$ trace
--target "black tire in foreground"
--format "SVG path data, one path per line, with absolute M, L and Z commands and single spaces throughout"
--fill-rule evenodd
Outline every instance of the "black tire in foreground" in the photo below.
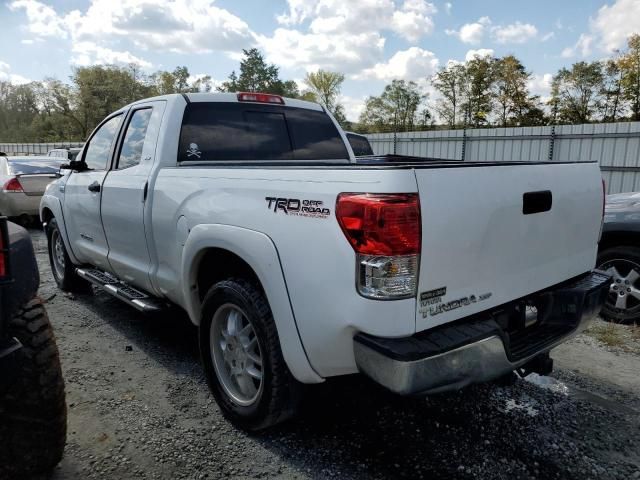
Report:
M 253 431 L 271 427 L 292 417 L 297 411 L 301 397 L 301 385 L 292 376 L 283 358 L 276 328 L 270 308 L 264 295 L 256 286 L 242 279 L 231 279 L 214 284 L 205 297 L 199 335 L 200 352 L 207 379 L 212 392 L 225 417 L 243 429 Z
M 600 315 L 607 320 L 622 323 L 640 323 L 640 248 L 628 245 L 608 248 L 598 253 L 597 268 L 608 272 L 613 278 L 610 293 Z
M 52 217 L 47 226 L 46 232 L 50 264 L 53 276 L 59 288 L 64 291 L 83 293 L 91 291 L 90 285 L 87 281 L 79 277 L 75 272 L 75 268 L 70 259 L 63 241 L 56 219 Z
M 12 355 L 6 362 L 10 380 L 0 395 L 0 478 L 21 478 L 49 472 L 55 467 L 62 457 L 66 439 L 67 417 L 64 383 L 54 334 L 45 309 L 40 300 L 35 297 L 16 313 L 11 319 L 9 326 L 9 334 L 16 337 L 24 346 Z

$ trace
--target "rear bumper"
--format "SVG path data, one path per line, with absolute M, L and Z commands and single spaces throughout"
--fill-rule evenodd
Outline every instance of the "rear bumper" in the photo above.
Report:
M 17 217 L 21 215 L 39 215 L 39 207 L 42 196 L 40 195 L 27 195 L 22 192 L 0 192 L 0 212 L 4 215 L 10 217 Z
M 401 394 L 435 393 L 462 388 L 470 384 L 492 380 L 523 366 L 539 355 L 545 353 L 584 329 L 599 312 L 609 292 L 610 277 L 602 272 L 594 271 L 568 283 L 560 285 L 490 311 L 481 313 L 460 321 L 422 332 L 407 338 L 382 338 L 360 333 L 354 337 L 354 353 L 358 369 L 378 383 L 392 391 Z M 527 314 L 526 305 L 535 307 L 537 314 Z

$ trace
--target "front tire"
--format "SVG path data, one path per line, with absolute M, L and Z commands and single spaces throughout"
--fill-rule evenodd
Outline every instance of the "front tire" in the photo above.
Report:
M 295 414 L 300 400 L 300 385 L 292 376 L 283 358 L 276 328 L 270 308 L 264 295 L 259 289 L 245 280 L 233 279 L 216 283 L 205 296 L 199 335 L 200 352 L 209 386 L 224 416 L 243 429 L 254 431 L 273 426 L 286 420 Z
M 71 261 L 68 254 L 56 219 L 52 217 L 47 226 L 48 253 L 53 276 L 59 288 L 64 291 L 83 293 L 90 291 L 90 284 L 76 274 L 75 267 Z
M 640 248 L 629 246 L 617 246 L 601 251 L 598 256 L 597 268 L 611 274 L 613 278 L 608 298 L 601 311 L 601 316 L 607 320 L 622 323 L 632 323 L 640 321 Z
M 0 478 L 12 478 L 50 472 L 62 457 L 66 439 L 67 414 L 64 385 L 58 351 L 50 322 L 45 309 L 40 300 L 36 298 L 26 304 L 10 321 L 8 333 L 18 339 L 23 347 L 2 361 L 7 362 L 11 377 L 3 392 L 0 392 Z

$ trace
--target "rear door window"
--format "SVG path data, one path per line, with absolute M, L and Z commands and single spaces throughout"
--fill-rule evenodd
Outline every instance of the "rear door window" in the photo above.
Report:
M 348 160 L 348 154 L 337 129 L 331 120 L 324 112 L 298 108 L 253 104 L 214 102 L 200 102 L 187 105 L 184 116 L 180 139 L 178 161 L 218 160 L 225 161 L 278 160 Z
M 122 170 L 137 165 L 141 162 L 144 144 L 148 127 L 152 112 L 151 108 L 135 110 L 128 124 L 118 161 L 117 169 Z

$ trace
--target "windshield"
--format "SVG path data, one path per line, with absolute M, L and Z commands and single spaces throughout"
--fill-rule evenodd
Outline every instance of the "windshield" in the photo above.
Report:
M 9 160 L 8 165 L 10 173 L 15 175 L 34 174 L 53 174 L 57 173 L 62 162 L 56 159 L 46 160 L 34 160 L 23 159 L 19 160 Z

